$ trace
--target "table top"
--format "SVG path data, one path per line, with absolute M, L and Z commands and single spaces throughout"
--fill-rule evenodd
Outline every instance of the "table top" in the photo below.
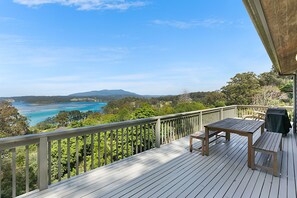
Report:
M 260 127 L 264 125 L 264 121 L 252 120 L 247 120 L 232 118 L 226 118 L 226 119 L 206 125 L 205 124 L 205 128 L 211 129 L 214 130 L 220 130 L 230 132 L 251 133 L 253 133 L 257 131 Z

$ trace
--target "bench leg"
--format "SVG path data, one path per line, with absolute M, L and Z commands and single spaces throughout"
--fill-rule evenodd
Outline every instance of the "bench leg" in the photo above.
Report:
M 273 154 L 273 174 L 274 176 L 278 176 L 278 169 L 277 164 L 278 166 L 277 156 L 277 152 Z
M 190 152 L 192 152 L 192 143 L 193 139 L 194 138 L 190 137 L 189 144 L 190 145 L 189 148 Z
M 204 156 L 205 148 L 205 141 L 203 140 L 201 140 L 202 150 L 202 156 Z
M 251 151 L 251 169 L 254 170 L 255 170 L 255 150 L 252 146 Z

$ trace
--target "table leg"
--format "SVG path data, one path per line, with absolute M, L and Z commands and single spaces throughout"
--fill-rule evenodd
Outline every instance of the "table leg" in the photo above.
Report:
M 261 127 L 261 136 L 264 132 L 264 123 Z
M 226 140 L 229 141 L 230 141 L 230 132 L 226 132 Z
M 205 155 L 208 156 L 209 154 L 209 130 L 206 126 L 205 129 L 205 147 L 204 152 L 205 150 Z
M 252 160 L 255 160 L 251 158 L 253 158 L 252 150 L 253 138 L 253 134 L 248 134 L 248 167 L 251 168 L 252 166 Z

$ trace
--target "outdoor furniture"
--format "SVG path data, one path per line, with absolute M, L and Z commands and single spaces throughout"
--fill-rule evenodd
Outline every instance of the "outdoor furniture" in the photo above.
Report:
M 234 133 L 238 134 L 242 136 L 246 136 L 248 139 L 248 167 L 251 167 L 253 158 L 252 154 L 253 134 L 259 129 L 261 128 L 261 135 L 264 131 L 264 121 L 254 120 L 249 120 L 230 118 L 226 118 L 226 119 L 206 125 L 205 126 L 205 155 L 209 156 L 209 131 L 216 131 L 218 130 L 226 132 L 226 139 L 230 141 L 230 133 Z
M 269 108 L 267 111 L 265 119 L 265 127 L 267 130 L 268 131 L 272 131 L 276 132 L 281 133 L 285 136 L 286 136 L 292 126 L 291 125 L 290 120 L 288 116 L 287 110 L 283 108 Z
M 243 116 L 243 119 L 247 119 L 258 120 L 265 120 L 265 115 L 267 115 L 263 112 L 258 111 L 254 111 L 252 115 L 247 115 Z
M 278 163 L 277 158 L 277 154 L 278 150 L 282 151 L 282 136 L 280 133 L 270 132 L 264 132 L 258 139 L 254 144 L 252 148 L 252 152 L 253 158 L 255 155 L 255 151 L 271 154 L 273 158 L 273 167 L 271 168 L 266 166 L 258 165 L 260 164 L 255 164 L 254 159 L 252 165 L 252 169 L 256 169 L 254 168 L 257 167 L 271 171 L 272 171 L 274 176 L 278 176 L 278 169 L 277 165 Z
M 201 140 L 201 150 L 202 156 L 204 156 L 205 146 L 205 131 L 200 131 L 190 135 L 189 146 L 190 144 L 189 149 L 191 153 L 193 149 L 193 139 L 197 139 Z M 209 138 L 215 136 L 216 136 L 215 140 L 212 141 L 214 141 L 221 137 L 226 137 L 218 134 L 222 131 L 210 131 L 209 134 Z

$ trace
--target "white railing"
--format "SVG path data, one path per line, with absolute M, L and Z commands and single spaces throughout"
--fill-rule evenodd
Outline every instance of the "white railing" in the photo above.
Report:
M 241 117 L 255 110 L 264 109 L 268 107 L 258 106 L 230 106 L 175 114 L 136 120 L 127 121 L 73 129 L 29 135 L 5 138 L 0 139 L 0 196 L 14 197 L 37 189 L 42 190 L 47 189 L 49 185 L 61 181 L 88 171 L 128 157 L 135 154 L 151 149 L 160 147 L 160 145 L 169 143 L 172 141 L 188 135 L 198 130 L 202 130 L 204 125 L 229 117 Z
M 252 115 L 259 112 L 266 113 L 264 112 L 268 111 L 266 110 L 272 106 L 251 105 L 237 105 L 238 111 L 238 117 L 244 118 L 243 117 L 247 116 L 245 115 Z M 291 120 L 292 120 L 293 116 L 293 112 L 294 110 L 293 106 L 283 106 L 280 108 L 285 108 L 288 112 L 288 114 Z

